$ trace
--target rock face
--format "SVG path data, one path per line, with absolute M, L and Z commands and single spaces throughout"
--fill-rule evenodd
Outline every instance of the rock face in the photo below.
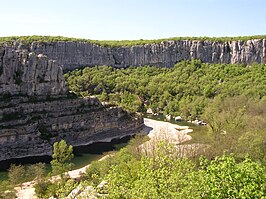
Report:
M 246 64 L 259 63 L 266 64 L 266 39 L 252 39 L 254 40 L 242 41 L 219 42 L 191 40 L 169 41 L 153 44 L 140 45 L 128 47 L 106 47 L 91 43 L 85 42 L 53 42 L 41 43 L 33 42 L 30 47 L 32 52 L 44 54 L 50 58 L 56 60 L 63 65 L 63 69 L 70 70 L 84 66 L 107 65 L 120 68 L 122 67 L 135 66 L 151 65 L 159 67 L 171 67 L 176 63 L 183 60 L 199 59 L 203 62 L 210 63 L 237 63 Z
M 10 47 L 0 47 L 0 161 L 16 158 L 32 156 L 52 155 L 52 146 L 54 142 L 63 139 L 74 146 L 86 145 L 94 142 L 105 141 L 110 141 L 115 138 L 119 138 L 139 132 L 143 125 L 143 119 L 136 115 L 131 115 L 120 108 L 104 105 L 95 97 L 81 99 L 67 92 L 61 68 L 55 61 L 49 60 L 46 56 L 29 52 L 25 50 L 15 50 Z
M 26 50 L 21 51 L 19 50 L 15 50 L 10 47 L 0 48 L 0 94 L 23 95 L 56 95 L 64 93 L 66 91 L 62 68 L 53 60 L 48 60 L 46 56 L 41 54 L 37 55 L 32 52 L 30 53 Z

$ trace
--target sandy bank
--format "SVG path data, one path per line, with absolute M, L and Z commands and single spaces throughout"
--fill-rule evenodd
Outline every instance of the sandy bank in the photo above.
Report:
M 185 141 L 192 139 L 192 137 L 186 134 L 193 131 L 191 128 L 190 130 L 188 126 L 181 126 L 167 122 L 158 121 L 150 119 L 144 118 L 145 130 L 144 128 L 145 131 L 151 139 L 151 140 L 147 142 L 147 143 L 154 140 L 167 140 L 173 143 L 178 144 Z M 22 188 L 18 187 L 16 188 L 18 192 L 17 194 L 17 198 L 22 199 L 35 199 L 36 197 L 34 196 L 35 192 L 34 185 L 35 181 L 30 181 L 32 182 L 26 182 L 22 184 Z M 87 165 L 79 169 L 74 170 L 67 172 L 71 179 L 72 178 L 79 178 L 86 170 L 90 165 L 90 164 Z M 59 178 L 60 177 L 54 176 L 53 176 L 51 180 L 55 180 Z M 98 161 L 100 161 L 108 157 L 108 155 L 103 157 Z
M 179 144 L 179 143 L 187 141 L 192 139 L 193 138 L 189 135 L 186 135 L 189 133 L 193 131 L 193 129 L 191 129 L 187 126 L 181 126 L 167 122 L 153 120 L 151 119 L 144 118 L 145 130 L 148 134 L 152 141 L 153 139 L 160 140 L 166 140 L 171 142 L 175 144 Z

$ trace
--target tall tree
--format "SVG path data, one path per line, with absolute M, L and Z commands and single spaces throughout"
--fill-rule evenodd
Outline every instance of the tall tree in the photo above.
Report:
M 73 152 L 73 147 L 70 145 L 68 146 L 65 140 L 61 140 L 60 142 L 55 142 L 53 146 L 53 153 L 52 157 L 53 159 L 51 162 L 52 170 L 52 174 L 57 175 L 55 174 L 60 174 L 62 178 L 64 172 L 69 171 L 73 165 L 70 160 L 74 157 Z

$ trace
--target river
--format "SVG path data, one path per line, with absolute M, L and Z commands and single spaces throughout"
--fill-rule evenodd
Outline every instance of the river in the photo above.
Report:
M 105 152 L 108 152 L 118 150 L 122 147 L 127 145 L 127 144 L 131 137 L 129 136 L 128 136 L 121 139 L 115 139 L 108 143 L 100 142 L 92 144 L 86 146 L 74 147 L 74 157 L 72 161 L 74 165 L 73 169 L 78 169 L 85 166 L 89 164 L 93 161 L 98 160 L 103 157 Z M 42 162 L 46 163 L 46 172 L 48 173 L 51 169 L 49 162 L 51 161 L 51 157 L 47 156 L 43 156 L 39 157 L 30 157 L 24 158 L 14 159 L 0 163 L 0 181 L 8 179 L 8 174 L 7 170 L 9 166 L 11 163 L 16 164 L 27 165 Z
M 95 143 L 87 146 L 75 147 L 74 150 L 74 155 L 73 161 L 74 165 L 73 169 L 78 169 L 85 166 L 89 164 L 93 161 L 98 160 L 103 157 L 105 152 L 117 150 L 119 150 L 121 147 L 126 146 L 131 137 L 127 136 L 119 140 L 116 139 L 109 143 Z M 39 162 L 45 162 L 46 164 L 46 170 L 48 173 L 51 169 L 49 162 L 51 161 L 51 157 L 47 156 L 44 156 L 40 157 L 32 157 L 17 159 L 13 159 L 13 160 L 0 163 L 0 181 L 8 179 L 8 174 L 7 169 L 11 163 L 26 165 L 29 164 L 33 164 Z M 177 121 L 177 122 L 173 119 L 168 122 L 172 123 L 177 124 L 181 126 L 188 126 L 193 129 L 193 133 L 201 130 L 205 127 L 195 125 L 191 123 L 184 121 Z M 146 118 L 162 121 L 165 121 L 165 117 L 162 115 L 155 116 L 151 115 L 145 115 Z

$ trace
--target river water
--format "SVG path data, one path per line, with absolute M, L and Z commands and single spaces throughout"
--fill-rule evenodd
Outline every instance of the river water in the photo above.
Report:
M 118 150 L 124 146 L 126 146 L 131 137 L 127 136 L 121 139 L 115 139 L 108 143 L 100 142 L 92 144 L 86 146 L 74 147 L 74 157 L 72 161 L 74 165 L 73 169 L 78 169 L 85 166 L 89 164 L 93 161 L 98 160 L 103 157 L 105 152 L 115 151 Z M 10 163 L 16 164 L 27 165 L 42 162 L 46 163 L 46 172 L 48 173 L 51 169 L 49 162 L 51 161 L 51 157 L 47 156 L 43 156 L 39 157 L 30 157 L 24 158 L 14 159 L 0 163 L 0 181 L 8 179 L 8 174 L 7 170 L 9 167 Z
M 78 169 L 85 166 L 89 164 L 93 161 L 98 160 L 103 157 L 105 152 L 114 151 L 114 150 L 118 150 L 122 147 L 127 145 L 127 144 L 130 139 L 130 135 L 119 140 L 112 140 L 112 142 L 108 143 L 95 143 L 87 146 L 83 146 L 74 148 L 74 155 L 73 161 L 74 165 L 73 169 Z M 48 173 L 51 170 L 49 162 L 51 161 L 51 157 L 47 156 L 43 156 L 41 157 L 31 157 L 18 159 L 14 159 L 10 161 L 0 163 L 0 182 L 1 180 L 5 180 L 8 178 L 8 174 L 7 170 L 9 166 L 11 163 L 24 165 L 37 163 L 40 162 L 45 162 L 46 164 L 46 169 Z M 177 122 L 173 119 L 169 121 L 169 122 L 180 125 L 181 126 L 189 126 L 195 131 L 196 131 L 203 127 L 201 127 L 185 121 L 179 121 Z M 165 117 L 162 115 L 155 116 L 151 115 L 145 115 L 146 118 L 148 118 L 161 121 L 165 121 Z

